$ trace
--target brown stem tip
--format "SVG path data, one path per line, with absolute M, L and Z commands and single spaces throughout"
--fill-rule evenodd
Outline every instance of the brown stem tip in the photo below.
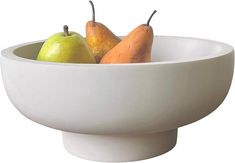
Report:
M 90 2 L 92 9 L 92 21 L 95 22 L 95 8 L 93 2 L 91 0 L 88 2 Z
M 149 18 L 146 24 L 148 27 L 149 25 L 149 24 L 153 16 L 157 11 L 155 9 Z
M 66 25 L 63 26 L 64 32 L 64 36 L 69 36 L 68 26 Z

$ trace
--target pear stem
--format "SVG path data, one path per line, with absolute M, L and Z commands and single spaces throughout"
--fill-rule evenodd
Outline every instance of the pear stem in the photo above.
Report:
M 153 16 L 157 11 L 155 9 L 149 18 L 146 24 L 148 27 L 149 25 L 149 24 Z
M 66 25 L 63 26 L 64 32 L 64 36 L 69 36 L 68 26 Z
M 89 1 L 92 7 L 92 21 L 95 22 L 95 8 L 93 2 L 91 0 Z

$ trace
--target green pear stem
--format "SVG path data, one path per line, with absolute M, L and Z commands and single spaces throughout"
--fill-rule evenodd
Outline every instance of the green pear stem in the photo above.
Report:
M 66 25 L 63 26 L 64 32 L 64 36 L 69 36 L 68 26 Z
M 149 18 L 146 24 L 148 27 L 149 25 L 149 24 L 153 16 L 157 11 L 155 9 Z
M 89 1 L 92 7 L 92 20 L 95 24 L 95 8 L 93 2 L 91 0 Z

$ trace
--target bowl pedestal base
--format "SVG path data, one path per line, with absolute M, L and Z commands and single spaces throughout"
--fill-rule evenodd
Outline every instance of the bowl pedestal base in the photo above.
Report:
M 166 131 L 158 133 L 142 134 L 120 134 L 102 135 L 98 135 L 82 134 L 67 132 L 62 132 L 63 136 L 63 142 L 66 150 L 73 155 L 82 158 L 90 160 L 99 161 L 111 162 L 115 162 L 134 161 L 141 160 L 157 156 L 167 152 L 175 146 L 177 138 L 177 129 L 173 129 L 175 130 Z

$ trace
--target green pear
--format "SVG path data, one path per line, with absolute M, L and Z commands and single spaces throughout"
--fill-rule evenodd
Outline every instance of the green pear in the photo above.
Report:
M 70 32 L 68 31 L 68 27 L 66 24 L 64 27 L 64 32 L 57 33 L 53 35 L 46 40 L 41 48 L 39 53 L 37 57 L 37 60 L 42 61 L 56 62 L 73 63 L 96 63 L 96 61 L 94 57 L 91 53 L 86 43 L 85 38 L 84 38 L 79 34 L 75 32 Z

